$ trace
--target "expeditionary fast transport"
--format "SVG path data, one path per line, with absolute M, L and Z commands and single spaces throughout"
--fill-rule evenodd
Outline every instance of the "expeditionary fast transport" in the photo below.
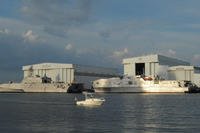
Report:
M 159 79 L 160 78 L 143 77 L 139 77 L 141 76 L 135 77 L 125 76 L 120 78 L 120 77 L 104 79 L 95 80 L 93 83 L 93 86 L 95 90 L 95 92 L 115 92 L 124 93 L 122 92 L 129 93 L 171 93 L 186 92 L 192 89 L 192 87 L 194 91 L 195 85 L 190 82 L 186 81 L 167 80 Z

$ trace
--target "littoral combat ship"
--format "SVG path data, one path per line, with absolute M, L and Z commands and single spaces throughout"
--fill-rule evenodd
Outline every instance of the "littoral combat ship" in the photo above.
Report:
M 21 83 L 16 83 L 10 82 L 6 84 L 0 84 L 0 92 L 60 92 L 77 93 L 82 92 L 84 89 L 83 84 L 79 83 L 73 83 L 69 84 L 60 82 L 52 82 L 51 78 L 50 78 L 45 75 L 44 77 L 34 76 L 36 77 L 27 77 L 23 79 Z

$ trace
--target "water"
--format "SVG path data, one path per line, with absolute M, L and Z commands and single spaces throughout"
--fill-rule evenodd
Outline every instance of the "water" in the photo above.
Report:
M 74 104 L 74 97 L 82 98 L 81 94 L 51 93 L 9 93 L 11 94 L 4 93 L 0 93 L 0 132 L 3 133 L 65 133 L 77 133 L 81 132 L 86 133 L 108 133 L 112 132 L 117 133 L 157 133 L 155 132 L 163 133 L 172 132 L 176 133 L 189 132 L 195 133 L 196 132 L 200 132 L 200 94 L 100 94 L 107 100 L 103 106 L 93 108 L 89 107 L 79 107 Z

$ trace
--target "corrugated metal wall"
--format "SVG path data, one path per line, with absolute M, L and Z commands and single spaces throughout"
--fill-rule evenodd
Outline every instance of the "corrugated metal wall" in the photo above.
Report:
M 33 72 L 32 76 L 36 76 L 37 75 L 41 77 L 44 77 L 46 73 L 46 76 L 51 78 L 53 82 L 57 82 L 72 83 L 74 80 L 74 69 L 70 68 L 59 68 L 57 69 L 37 69 L 33 70 Z M 31 76 L 30 73 L 30 71 L 26 70 L 24 72 L 24 78 L 30 76 Z
M 104 78 L 113 76 L 117 76 L 118 74 L 116 69 L 109 68 L 105 68 L 88 66 L 77 65 L 67 64 L 46 63 L 43 63 L 41 64 L 31 65 L 27 66 L 23 66 L 24 74 L 24 78 L 29 76 L 35 77 L 36 75 L 42 77 L 46 76 L 52 79 L 53 82 L 57 82 L 72 83 L 74 82 L 79 83 L 79 82 L 87 84 L 92 82 L 91 81 L 95 79 L 104 77 Z
M 177 69 L 176 70 L 172 70 L 168 71 L 168 75 L 169 79 L 174 80 L 182 80 L 193 81 L 194 79 L 193 80 L 194 76 L 194 72 L 195 71 L 191 70 Z
M 130 64 L 124 64 L 124 75 L 135 75 L 135 65 L 128 63 Z
M 200 74 L 194 74 L 194 83 L 200 87 Z

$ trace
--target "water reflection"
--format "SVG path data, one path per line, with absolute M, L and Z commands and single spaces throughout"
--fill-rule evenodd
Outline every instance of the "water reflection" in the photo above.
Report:
M 75 106 L 74 97 L 81 97 L 81 95 L 61 94 L 0 94 L 0 104 L 1 108 L 0 113 L 0 132 L 18 132 L 22 133 L 31 132 L 75 132 L 73 133 L 81 132 L 90 133 L 99 132 L 144 132 L 149 133 L 154 132 L 196 132 L 200 131 L 199 122 L 200 124 L 200 107 L 199 103 L 200 99 L 199 95 L 173 94 L 126 94 L 102 94 L 106 101 L 103 106 L 92 108 Z
M 155 94 L 142 94 L 132 95 L 131 93 L 131 96 L 124 96 L 124 102 L 125 103 L 124 113 L 122 116 L 124 116 L 124 126 L 127 131 L 133 130 L 137 131 L 148 132 L 158 132 L 163 131 L 172 132 L 183 132 L 187 130 L 191 130 L 195 131 L 193 127 L 193 130 L 192 128 L 195 124 L 195 122 L 191 120 L 199 116 L 195 116 L 189 112 L 187 111 L 192 110 L 193 110 L 194 106 L 189 106 L 188 102 L 189 102 L 186 95 L 182 94 L 170 95 L 172 94 L 159 94 L 161 95 Z M 192 122 L 193 125 L 191 125 L 191 122 Z

